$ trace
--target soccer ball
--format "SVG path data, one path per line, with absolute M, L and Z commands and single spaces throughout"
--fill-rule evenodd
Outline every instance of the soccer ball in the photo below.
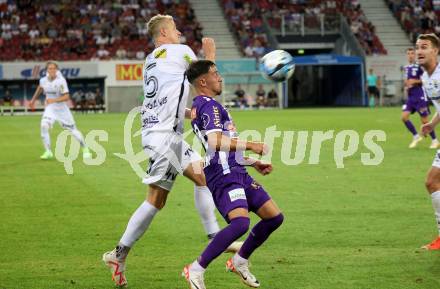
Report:
M 287 52 L 283 50 L 275 50 L 268 53 L 261 58 L 259 66 L 261 72 L 263 77 L 269 80 L 276 82 L 280 82 L 284 81 L 288 79 L 293 75 L 295 67 L 294 61 L 292 56 Z

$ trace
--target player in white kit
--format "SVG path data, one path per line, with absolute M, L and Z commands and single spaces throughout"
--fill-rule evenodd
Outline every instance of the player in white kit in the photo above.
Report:
M 180 44 L 180 33 L 176 28 L 173 18 L 167 15 L 156 15 L 148 22 L 147 27 L 149 35 L 155 44 L 155 49 L 147 56 L 144 67 L 144 100 L 141 111 L 142 131 L 142 144 L 144 149 L 150 157 L 150 163 L 144 183 L 150 185 L 146 199 L 130 218 L 126 230 L 115 249 L 103 255 L 103 260 L 112 272 L 112 280 L 119 286 L 124 286 L 128 283 L 124 275 L 126 255 L 135 243 L 146 231 L 157 212 L 164 207 L 169 193 L 178 174 L 182 174 L 195 183 L 194 192 L 196 206 L 209 239 L 220 231 L 215 214 L 215 207 L 211 193 L 207 187 L 202 168 L 202 159 L 182 138 L 184 117 L 190 118 L 190 110 L 186 109 L 186 105 L 190 87 L 185 75 L 186 70 L 191 62 L 196 59 L 194 52 L 186 45 Z M 202 47 L 207 59 L 215 61 L 215 45 L 213 40 L 205 37 L 202 41 Z M 237 242 L 227 249 L 234 252 L 240 248 L 242 242 Z
M 439 38 L 434 34 L 422 34 L 418 36 L 416 43 L 416 55 L 418 63 L 423 67 L 424 72 L 421 78 L 423 87 L 425 94 L 432 102 L 436 110 L 435 114 L 431 121 L 421 126 L 421 131 L 425 136 L 429 133 L 434 130 L 435 126 L 440 122 L 440 118 L 439 114 L 440 110 L 440 67 L 437 57 L 438 57 L 440 42 Z M 431 168 L 428 173 L 425 184 L 427 189 L 431 196 L 433 206 L 438 230 L 438 236 L 429 244 L 423 246 L 422 248 L 429 250 L 440 250 L 440 150 L 438 150 L 435 157 Z
M 76 127 L 76 125 L 67 103 L 69 99 L 69 91 L 66 80 L 58 70 L 58 66 L 55 62 L 49 61 L 46 65 L 47 72 L 46 76 L 40 79 L 39 84 L 30 102 L 30 106 L 33 107 L 36 100 L 43 92 L 46 96 L 45 104 L 46 105 L 41 122 L 41 136 L 45 150 L 43 154 L 40 158 L 45 160 L 53 158 L 53 154 L 51 149 L 51 145 L 49 131 L 56 120 L 64 129 L 68 129 L 81 145 L 83 149 L 83 158 L 91 158 L 91 154 L 85 143 L 83 136 L 80 131 Z

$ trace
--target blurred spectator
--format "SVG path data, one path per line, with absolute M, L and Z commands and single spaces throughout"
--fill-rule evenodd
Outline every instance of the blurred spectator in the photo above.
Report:
M 254 43 L 253 52 L 254 56 L 258 59 L 262 57 L 265 53 L 265 49 L 262 44 L 260 40 L 259 39 L 255 39 Z
M 96 56 L 99 60 L 104 60 L 109 58 L 110 52 L 106 49 L 105 49 L 104 45 L 100 45 L 100 47 L 98 51 L 97 49 Z
M 240 84 L 238 84 L 237 87 L 236 91 L 233 93 L 236 95 L 236 99 L 234 100 L 235 104 L 234 106 L 237 107 L 243 108 L 248 107 L 248 104 L 246 99 L 245 98 L 245 94 L 246 94 L 244 90 L 242 89 Z
M 116 59 L 126 59 L 127 57 L 127 52 L 123 47 L 119 47 L 117 51 L 116 52 Z
M 77 90 L 72 94 L 73 109 L 76 110 L 83 110 L 85 107 L 85 95 L 82 89 L 81 88 Z
M 247 106 L 248 107 L 253 108 L 256 103 L 255 99 L 252 95 L 248 94 L 244 96 L 246 97 L 245 98 Z
M 72 52 L 76 52 L 77 55 L 81 58 L 87 54 L 87 49 L 86 44 L 85 44 L 83 39 L 79 39 L 81 40 L 75 45 L 77 46 L 73 46 Z
M 266 93 L 264 89 L 262 84 L 259 84 L 258 86 L 258 90 L 256 92 L 256 104 L 258 108 L 266 107 L 266 99 L 265 97 Z
M 29 29 L 29 34 L 28 32 L 30 38 L 33 39 L 38 38 L 36 37 L 40 36 L 40 31 L 34 26 L 30 31 Z
M 3 105 L 6 105 L 13 106 L 13 98 L 9 90 L 7 88 L 4 93 L 3 100 Z
M 259 57 L 267 51 L 269 45 L 263 30 L 263 15 L 267 20 L 269 25 L 278 30 L 281 29 L 282 20 L 284 17 L 284 25 L 291 31 L 299 32 L 303 20 L 306 27 L 319 30 L 322 16 L 325 16 L 324 27 L 329 30 L 338 29 L 338 14 L 342 14 L 346 17 L 353 32 L 368 55 L 375 54 L 385 54 L 387 53 L 379 39 L 375 33 L 375 28 L 366 18 L 357 0 L 352 0 L 348 1 L 340 0 L 333 1 L 319 0 L 308 1 L 302 0 L 294 0 L 290 1 L 284 0 L 271 1 L 267 0 L 252 2 L 248 0 L 221 0 L 227 18 L 230 22 L 231 29 L 235 34 L 238 41 L 242 49 L 243 55 L 247 57 Z
M 85 97 L 87 110 L 92 109 L 95 113 L 96 111 L 96 94 L 92 91 L 88 91 L 87 93 L 86 91 Z
M 90 4 L 80 0 L 64 1 L 51 1 L 35 0 L 30 4 L 26 1 L 10 0 L 0 14 L 1 24 L 0 39 L 0 61 L 8 61 L 21 59 L 26 60 L 43 61 L 51 59 L 70 60 L 109 59 L 113 58 L 124 59 L 128 57 L 135 59 L 140 46 L 146 55 L 153 50 L 154 44 L 147 38 L 146 21 L 157 13 L 172 15 L 177 25 L 182 30 L 182 41 L 194 49 L 197 54 L 201 47 L 193 44 L 202 40 L 202 27 L 196 18 L 188 0 L 170 1 L 142 1 L 138 0 L 96 1 Z M 16 46 L 22 49 L 9 49 Z M 131 53 L 127 51 L 134 49 Z
M 249 43 L 244 50 L 244 55 L 247 57 L 253 57 L 254 55 L 254 49 Z
M 268 106 L 273 107 L 277 107 L 278 105 L 278 95 L 275 89 L 273 87 L 269 92 L 267 96 L 267 102 Z
M 374 107 L 378 102 L 378 97 L 379 99 L 380 94 L 379 90 L 380 86 L 379 80 L 377 76 L 372 68 L 370 68 L 367 77 L 367 83 L 369 99 L 369 103 L 370 107 Z
M 415 42 L 419 34 L 428 33 L 440 33 L 440 27 L 438 14 L 438 10 L 434 11 L 435 7 L 433 5 L 432 1 L 399 0 L 385 0 L 387 3 L 389 8 L 400 23 L 402 27 L 408 34 L 411 42 Z
M 97 108 L 101 110 L 104 108 L 104 98 L 102 93 L 101 92 L 100 88 L 98 88 L 100 87 L 96 88 L 95 93 L 95 99 Z
M 104 32 L 101 33 L 101 34 L 96 37 L 95 36 L 96 41 L 96 45 L 100 46 L 102 45 L 106 45 L 110 44 L 110 39 L 109 35 L 108 35 Z
M 140 60 L 144 60 L 146 56 L 144 51 L 141 49 L 140 51 L 139 49 L 136 53 L 136 59 Z

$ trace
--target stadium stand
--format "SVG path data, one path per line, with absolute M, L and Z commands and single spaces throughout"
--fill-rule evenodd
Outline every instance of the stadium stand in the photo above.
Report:
M 188 0 L 183 0 L 176 3 L 172 1 L 133 1 L 129 0 L 109 1 L 98 0 L 91 4 L 81 0 L 65 1 L 19 0 L 15 1 L 7 0 L 0 0 L 0 7 L 1 29 L 0 36 L 0 61 L 21 61 L 54 59 L 58 60 L 121 59 L 143 59 L 148 52 L 152 50 L 153 44 L 148 38 L 145 23 L 152 15 L 159 13 L 174 15 L 177 26 L 181 29 L 183 42 L 192 47 L 197 52 L 201 49 L 202 28 L 197 20 Z
M 431 1 L 419 1 L 397 0 L 385 0 L 389 8 L 393 13 L 393 14 L 399 22 L 404 30 L 408 33 L 411 42 L 415 42 L 419 34 L 428 33 L 433 33 L 440 34 L 440 23 L 439 18 L 440 10 L 435 11 Z
M 311 27 L 315 27 L 319 26 L 319 19 L 320 15 L 324 15 L 331 19 L 338 14 L 343 14 L 346 18 L 353 32 L 367 55 L 380 54 L 387 54 L 386 50 L 375 32 L 375 28 L 367 18 L 363 12 L 359 3 L 357 0 L 346 1 L 342 0 L 326 1 L 321 0 L 307 1 L 289 1 L 285 0 L 273 1 L 258 1 L 256 6 L 253 1 L 247 0 L 221 0 L 226 16 L 231 23 L 232 29 L 241 45 L 243 55 L 247 57 L 259 57 L 269 50 L 269 46 L 266 35 L 264 32 L 262 19 L 264 15 L 268 20 L 269 25 L 275 28 L 279 28 L 282 22 L 280 18 L 285 17 L 287 23 L 292 29 L 299 26 L 301 17 L 304 17 L 304 25 Z

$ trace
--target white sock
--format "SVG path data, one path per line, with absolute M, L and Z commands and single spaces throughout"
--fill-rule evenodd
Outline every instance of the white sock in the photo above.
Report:
M 437 191 L 431 194 L 432 202 L 435 214 L 435 218 L 437 223 L 437 227 L 440 235 L 440 191 Z
M 419 138 L 419 134 L 415 134 L 413 137 L 413 139 L 415 139 Z
M 44 148 L 48 151 L 52 150 L 51 149 L 51 142 L 49 132 L 50 127 L 47 123 L 43 123 L 42 125 L 41 123 L 41 137 L 43 142 Z
M 76 139 L 77 139 L 81 146 L 81 147 L 85 147 L 85 143 L 82 133 L 77 129 L 75 128 L 71 130 L 70 131 L 74 137 Z
M 199 213 L 200 217 L 206 233 L 208 235 L 217 234 L 220 230 L 220 228 L 217 221 L 215 213 L 216 208 L 213 200 L 212 195 L 207 186 L 194 186 L 194 191 L 195 205 Z
M 234 253 L 233 259 L 233 263 L 236 264 L 244 264 L 248 262 L 248 260 L 242 257 L 237 253 L 235 255 Z
M 201 266 L 196 259 L 191 265 L 190 268 L 191 271 L 202 272 L 204 272 L 206 269 Z
M 134 244 L 145 232 L 148 228 L 155 215 L 159 210 L 155 207 L 146 201 L 144 201 L 141 205 L 133 214 L 129 221 L 126 229 L 119 243 L 131 248 Z

